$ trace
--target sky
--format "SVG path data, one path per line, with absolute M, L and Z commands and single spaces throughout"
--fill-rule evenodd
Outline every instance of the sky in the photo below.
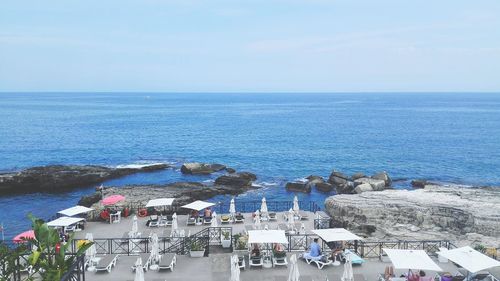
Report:
M 1 1 L 0 16 L 0 91 L 79 91 L 210 92 L 420 92 L 449 91 L 474 92 L 500 92 L 500 0 L 491 0 L 253 0 L 201 1 L 193 0 L 147 0 L 137 1 L 119 0 L 71 0 L 29 1 Z

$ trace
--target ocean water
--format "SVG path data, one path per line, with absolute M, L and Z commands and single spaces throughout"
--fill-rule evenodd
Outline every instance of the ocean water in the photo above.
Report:
M 328 176 L 333 168 L 349 174 L 360 171 L 369 174 L 384 170 L 397 180 L 396 185 L 404 189 L 410 179 L 423 178 L 439 181 L 475 185 L 500 185 L 500 95 L 472 93 L 422 94 L 372 93 L 358 94 L 201 94 L 122 93 L 0 93 L 0 171 L 13 171 L 38 165 L 59 164 L 98 164 L 111 166 L 136 163 L 167 162 L 177 166 L 186 161 L 214 162 L 226 164 L 237 169 L 256 173 L 263 188 L 241 196 L 248 200 L 258 200 L 264 193 L 269 200 L 291 200 L 293 193 L 286 192 L 283 187 L 286 181 L 299 179 L 311 174 Z M 60 194 L 32 194 L 0 197 L 0 222 L 4 223 L 5 237 L 9 238 L 30 227 L 25 215 L 30 212 L 43 218 L 50 218 L 59 210 L 74 205 L 80 197 L 93 191 L 94 186 Z M 215 176 L 183 176 L 177 168 L 153 173 L 138 174 L 106 182 L 105 185 L 117 185 L 187 181 L 211 182 Z M 299 194 L 300 200 L 317 202 L 321 207 L 327 194 L 314 191 L 309 195 Z

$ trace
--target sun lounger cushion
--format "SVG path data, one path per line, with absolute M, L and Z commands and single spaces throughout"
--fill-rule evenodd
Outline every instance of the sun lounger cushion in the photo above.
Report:
M 111 272 L 112 267 L 116 265 L 116 261 L 118 257 L 117 255 L 104 255 L 106 256 L 102 256 L 99 261 L 95 267 L 95 271 L 106 271 Z
M 159 263 L 159 267 L 158 267 L 160 270 L 165 269 L 170 269 L 172 272 L 174 269 L 174 267 L 176 263 L 176 255 L 171 253 L 170 253 L 162 255 L 162 256 Z
M 346 248 L 345 253 L 344 251 L 345 256 L 349 255 L 351 259 L 352 264 L 361 264 L 365 262 L 365 260 L 363 259 L 355 253 L 347 249 Z

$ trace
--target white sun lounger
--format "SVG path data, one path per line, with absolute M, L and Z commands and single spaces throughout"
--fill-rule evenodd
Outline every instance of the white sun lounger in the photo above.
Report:
M 107 255 L 100 257 L 100 258 L 98 262 L 95 267 L 95 272 L 102 271 L 107 271 L 109 274 L 111 271 L 113 266 L 115 266 L 118 258 L 118 255 Z
M 148 271 L 149 267 L 151 263 L 151 255 L 148 253 L 141 253 L 140 255 L 142 262 L 142 267 L 144 271 Z M 134 261 L 134 265 L 132 265 L 132 271 L 135 271 L 137 267 L 135 263 L 137 261 Z
M 158 265 L 158 269 L 160 270 L 164 270 L 169 269 L 173 272 L 176 264 L 176 254 L 168 253 L 169 254 L 165 254 L 160 257 L 160 261 Z
M 318 269 L 322 269 L 325 266 L 333 264 L 333 261 L 327 258 L 327 256 L 323 255 L 321 255 L 317 257 L 313 257 L 306 253 L 301 256 L 307 263 L 308 264 L 314 263 L 317 265 Z

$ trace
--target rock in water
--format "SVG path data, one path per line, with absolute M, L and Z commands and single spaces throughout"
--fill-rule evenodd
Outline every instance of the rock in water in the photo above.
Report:
M 424 180 L 418 179 L 416 180 L 412 180 L 411 183 L 412 187 L 416 189 L 423 188 L 428 184 L 427 180 Z
M 256 175 L 248 172 L 239 172 L 241 173 L 237 173 L 226 175 L 221 176 L 216 179 L 215 182 L 216 185 L 230 186 L 242 188 L 247 188 L 252 186 L 252 182 L 256 180 L 257 179 Z
M 325 192 L 329 192 L 333 191 L 334 188 L 331 184 L 323 182 L 318 182 L 320 183 L 315 183 L 314 185 L 318 191 Z
M 223 170 L 227 167 L 226 166 L 221 164 L 211 164 L 192 162 L 194 163 L 184 163 L 181 167 L 181 172 L 184 174 L 210 174 L 219 171 Z
M 355 180 L 361 178 L 365 178 L 366 176 L 366 175 L 360 172 L 356 173 L 351 176 L 351 178 L 354 182 Z
M 285 187 L 287 190 L 299 192 L 310 193 L 312 188 L 311 189 L 311 184 L 308 182 L 290 182 L 286 183 Z
M 500 189 L 489 188 L 440 187 L 427 185 L 425 189 L 411 190 L 387 190 L 376 192 L 370 192 L 354 195 L 339 195 L 328 197 L 325 202 L 325 209 L 328 214 L 346 223 L 349 229 L 356 231 L 369 228 L 372 233 L 372 237 L 379 239 L 424 240 L 455 240 L 462 244 L 475 242 L 496 247 L 500 244 Z M 479 240 L 474 242 L 471 237 Z M 418 229 L 418 232 L 411 231 Z
M 354 181 L 354 185 L 357 187 L 359 185 L 363 184 L 367 184 L 371 185 L 373 191 L 380 191 L 385 189 L 385 183 L 383 180 L 379 180 L 370 178 L 360 178 Z M 355 193 L 359 193 L 361 192 L 357 192 Z
M 357 185 L 354 190 L 357 194 L 363 193 L 364 192 L 372 191 L 374 190 L 371 184 L 367 183 L 364 183 Z
M 354 185 L 350 182 L 348 177 L 342 173 L 334 170 L 330 175 L 328 181 L 328 183 L 332 184 L 334 188 L 335 188 L 338 194 L 350 194 L 354 192 Z
M 389 176 L 387 172 L 383 171 L 383 172 L 378 173 L 372 176 L 373 179 L 379 180 L 383 180 L 385 182 L 385 186 L 388 187 L 390 187 L 392 184 L 392 180 Z
M 315 175 L 311 175 L 305 178 L 312 184 L 323 183 L 325 182 L 323 178 L 323 177 Z
M 30 168 L 17 173 L 4 174 L 0 175 L 0 194 L 24 193 L 35 192 L 60 192 L 75 188 L 89 186 L 101 183 L 107 180 L 124 176 L 140 172 L 148 172 L 167 168 L 169 166 L 165 164 L 156 164 L 152 165 L 143 165 L 135 167 L 113 168 L 90 165 L 85 166 L 65 165 L 55 165 Z

